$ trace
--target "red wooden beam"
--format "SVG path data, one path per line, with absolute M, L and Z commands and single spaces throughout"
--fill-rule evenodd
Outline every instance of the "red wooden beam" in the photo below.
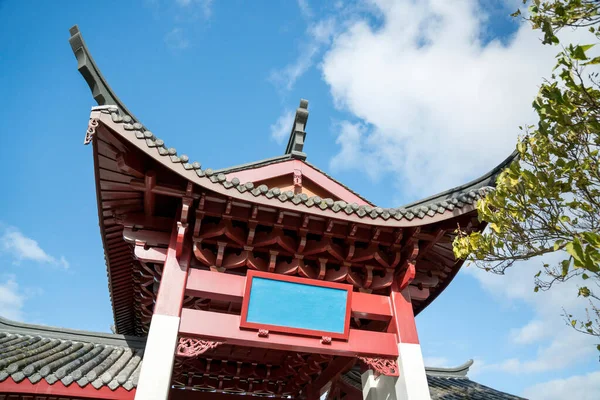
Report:
M 396 334 L 350 329 L 348 341 L 332 340 L 330 344 L 322 344 L 320 339 L 307 337 L 275 333 L 270 333 L 265 337 L 259 337 L 257 331 L 240 329 L 241 317 L 236 315 L 189 309 L 182 309 L 179 331 L 181 336 L 198 337 L 239 346 L 266 348 L 287 351 L 303 352 L 355 357 L 361 355 L 379 355 L 383 357 L 397 357 L 398 353 Z
M 191 268 L 189 272 L 186 289 L 186 295 L 192 296 L 233 302 L 241 304 L 243 299 L 246 280 L 245 276 L 229 274 Z M 388 296 L 375 295 L 357 292 L 353 292 L 352 297 L 351 309 L 353 317 L 375 320 L 388 321 L 392 318 L 392 312 Z
M 172 234 L 162 274 L 155 307 L 154 308 L 154 314 L 158 314 L 174 316 L 179 316 L 182 307 L 191 254 L 191 248 L 187 247 L 183 253 L 180 260 L 177 258 L 176 251 L 178 236 L 178 228 L 175 226 Z
M 404 343 L 419 344 L 419 341 L 414 316 L 410 294 L 410 286 L 399 292 L 398 282 L 394 282 L 391 287 L 391 291 L 390 298 L 394 315 L 388 328 L 388 332 L 393 332 L 397 334 L 398 338 L 398 343 Z
M 83 387 L 76 384 L 72 384 L 67 387 L 59 381 L 52 385 L 49 384 L 43 379 L 33 385 L 29 380 L 25 379 L 17 383 L 10 376 L 0 384 L 0 393 L 11 394 L 44 395 L 77 398 L 115 400 L 133 400 L 135 395 L 136 390 L 127 391 L 125 388 L 118 388 L 114 391 L 105 385 L 99 389 L 94 388 L 91 383 Z
M 389 321 L 393 316 L 388 296 L 384 296 L 358 292 L 354 292 L 352 296 L 352 315 L 355 317 L 374 320 Z

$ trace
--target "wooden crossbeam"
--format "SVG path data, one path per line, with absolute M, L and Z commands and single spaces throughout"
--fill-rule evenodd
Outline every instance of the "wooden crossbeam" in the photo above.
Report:
M 396 335 L 392 333 L 366 331 L 354 329 L 350 329 L 348 341 L 334 340 L 327 344 L 323 344 L 320 340 L 315 338 L 270 332 L 265 338 L 257 335 L 256 331 L 240 329 L 241 316 L 214 312 L 188 309 L 184 308 L 181 314 L 181 320 L 179 330 L 180 335 L 190 337 L 198 337 L 240 346 L 266 348 L 287 351 L 291 351 L 353 357 L 364 355 L 370 356 L 374 354 L 383 357 L 398 357 L 398 351 Z
M 246 281 L 246 277 L 238 275 L 228 274 L 196 269 L 190 269 L 186 289 L 186 295 L 202 298 L 206 298 L 231 302 L 241 303 L 243 299 Z M 353 316 L 359 318 L 383 321 L 389 321 L 392 315 L 389 301 L 387 296 L 356 292 L 352 292 L 352 299 L 351 308 Z

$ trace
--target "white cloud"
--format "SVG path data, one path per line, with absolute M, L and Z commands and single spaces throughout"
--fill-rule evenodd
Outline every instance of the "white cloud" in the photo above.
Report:
M 510 331 L 509 338 L 515 344 L 533 346 L 536 351 L 534 357 L 511 358 L 481 366 L 479 372 L 501 371 L 511 373 L 531 373 L 562 369 L 596 358 L 595 338 L 577 332 L 568 326 L 561 314 L 563 308 L 570 313 L 577 315 L 587 306 L 585 299 L 577 297 L 577 287 L 582 283 L 575 278 L 563 283 L 557 283 L 548 291 L 535 293 L 533 289 L 534 285 L 534 274 L 541 268 L 543 261 L 553 265 L 561 259 L 562 254 L 553 254 L 543 259 L 535 259 L 517 264 L 503 276 L 495 275 L 471 266 L 465 270 L 477 279 L 483 287 L 504 304 L 512 303 L 519 305 L 526 304 L 533 313 L 533 319 L 524 326 Z
M 545 324 L 541 321 L 537 320 L 533 320 L 526 325 L 520 328 L 511 330 L 510 336 L 513 341 L 518 344 L 531 344 L 536 342 L 550 334 L 545 328 Z
M 27 260 L 59 266 L 65 269 L 69 269 L 69 264 L 64 256 L 57 258 L 49 254 L 40 247 L 37 241 L 24 235 L 16 228 L 9 227 L 4 229 L 4 233 L 0 237 L 0 249 L 5 252 L 11 255 L 17 263 L 21 262 L 23 260 Z
M 185 49 L 189 47 L 189 40 L 185 36 L 183 30 L 180 28 L 174 28 L 166 34 L 164 39 L 166 44 L 172 49 L 181 50 Z
M 307 30 L 307 40 L 300 45 L 299 54 L 296 60 L 282 68 L 271 71 L 269 81 L 275 85 L 280 90 L 284 92 L 289 91 L 293 88 L 297 80 L 313 66 L 316 58 L 323 48 L 330 43 L 336 29 L 335 19 L 329 18 L 310 24 Z
M 378 26 L 370 19 L 353 17 L 350 22 L 336 24 L 338 32 L 324 57 L 322 67 L 323 78 L 330 87 L 336 106 L 360 118 L 368 128 L 355 143 L 355 158 L 342 164 L 336 155 L 332 160 L 332 168 L 365 171 L 365 162 L 375 163 L 370 166 L 371 174 L 390 173 L 414 196 L 422 196 L 446 189 L 483 173 L 497 164 L 513 150 L 519 125 L 535 122 L 531 104 L 542 76 L 550 74 L 558 48 L 541 45 L 536 33 L 524 24 L 505 44 L 496 39 L 486 43 L 481 40 L 485 28 L 486 12 L 480 9 L 476 0 L 381 1 L 374 1 L 378 14 Z
M 558 379 L 543 383 L 537 384 L 528 388 L 523 392 L 523 396 L 532 400 L 561 400 L 566 399 L 589 400 L 593 400 L 597 399 L 600 392 L 600 372 L 593 372 L 585 375 L 573 376 L 566 379 Z
M 277 143 L 281 144 L 288 138 L 291 132 L 292 126 L 294 121 L 295 113 L 290 110 L 286 110 L 279 117 L 274 124 L 273 123 L 270 127 L 271 136 Z
M 213 0 L 176 0 L 176 4 L 181 7 L 184 8 L 197 7 L 203 14 L 205 18 L 209 18 L 212 13 L 212 4 Z
M 20 291 L 14 275 L 9 275 L 5 281 L 0 283 L 0 315 L 11 320 L 22 321 L 23 319 L 23 308 L 25 297 Z
M 342 121 L 335 124 L 335 128 L 339 133 L 336 142 L 340 147 L 340 151 L 332 158 L 330 163 L 333 169 L 338 169 L 351 168 L 353 163 L 362 156 L 361 143 L 367 133 L 367 129 L 365 125 L 361 123 L 351 123 L 347 121 Z M 366 164 L 366 171 L 373 180 L 377 179 L 375 172 L 377 169 L 377 160 L 361 160 L 363 166 Z
M 308 18 L 312 18 L 313 16 L 313 12 L 308 0 L 297 0 L 298 6 L 303 17 Z

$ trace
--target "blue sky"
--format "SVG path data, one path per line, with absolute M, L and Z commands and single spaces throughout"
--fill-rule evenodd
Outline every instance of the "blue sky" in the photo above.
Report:
M 519 126 L 536 121 L 529 107 L 541 77 L 548 74 L 556 49 L 543 48 L 532 31 L 507 17 L 519 1 L 382 1 L 368 2 L 265 1 L 151 0 L 132 2 L 29 2 L 0 1 L 0 145 L 0 168 L 5 189 L 0 199 L 0 315 L 35 323 L 107 332 L 112 322 L 103 254 L 98 227 L 91 149 L 82 145 L 91 106 L 95 105 L 68 44 L 68 28 L 77 23 L 105 77 L 122 100 L 154 133 L 207 167 L 218 168 L 282 154 L 292 114 L 301 97 L 310 100 L 306 150 L 310 161 L 381 206 L 395 206 L 439 192 L 485 173 L 512 151 Z M 552 294 L 533 294 L 533 274 L 541 261 L 533 260 L 502 278 L 466 267 L 439 298 L 416 319 L 427 365 L 455 366 L 475 357 L 471 378 L 493 387 L 533 398 L 557 399 L 576 390 L 590 394 L 599 387 L 598 356 L 588 339 L 574 333 L 561 321 L 561 307 L 580 308 L 572 287 L 562 287 Z

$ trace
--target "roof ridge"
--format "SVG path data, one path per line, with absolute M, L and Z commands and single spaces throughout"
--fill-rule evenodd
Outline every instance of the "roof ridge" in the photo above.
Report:
M 146 338 L 116 334 L 105 333 L 63 328 L 19 322 L 0 317 L 0 331 L 16 334 L 34 336 L 45 336 L 62 340 L 71 340 L 116 346 L 120 346 L 140 349 L 145 348 Z
M 431 202 L 451 195 L 457 192 L 467 189 L 473 190 L 486 187 L 495 187 L 496 179 L 501 172 L 510 164 L 514 161 L 518 159 L 519 155 L 518 151 L 515 150 L 499 164 L 487 173 L 466 183 L 422 199 L 401 206 L 405 208 L 413 207 Z
M 469 359 L 464 363 L 456 367 L 425 367 L 426 373 L 432 376 L 454 377 L 461 378 L 468 378 L 467 374 L 474 361 L 473 359 Z

